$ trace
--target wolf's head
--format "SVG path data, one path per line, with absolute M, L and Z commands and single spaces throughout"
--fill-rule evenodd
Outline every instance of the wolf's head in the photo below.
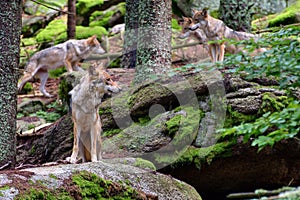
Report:
M 179 34 L 179 38 L 184 39 L 182 38 L 186 38 L 190 36 L 190 26 L 194 25 L 193 24 L 193 22 L 191 18 L 183 17 L 181 21 L 180 22 L 181 27 L 182 25 L 182 30 L 180 36 Z
M 94 35 L 90 37 L 86 40 L 86 43 L 88 46 L 89 47 L 92 49 L 93 53 L 101 54 L 105 53 L 105 51 L 101 46 L 98 40 L 97 41 L 97 37 L 98 36 Z
M 194 9 L 192 10 L 193 14 L 193 20 L 195 24 L 191 26 L 190 27 L 191 30 L 196 30 L 198 28 L 203 29 L 207 26 L 208 22 L 208 15 L 209 17 L 207 9 L 203 9 L 202 11 L 194 10 Z
M 90 88 L 94 93 L 101 96 L 102 97 L 106 94 L 111 92 L 112 93 L 117 93 L 121 91 L 121 87 L 119 87 L 117 83 L 112 80 L 110 74 L 103 69 L 99 67 L 90 66 L 88 72 L 89 72 L 89 76 Z

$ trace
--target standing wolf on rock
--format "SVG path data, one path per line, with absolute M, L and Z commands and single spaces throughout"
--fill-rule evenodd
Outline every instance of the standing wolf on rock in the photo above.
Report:
M 102 127 L 100 119 L 99 110 L 100 105 L 102 101 L 103 96 L 108 93 L 118 93 L 122 89 L 113 81 L 112 81 L 110 76 L 105 70 L 91 66 L 88 71 L 88 74 L 82 78 L 79 84 L 72 89 L 69 93 L 71 96 L 71 101 L 72 119 L 74 123 L 74 141 L 72 153 L 71 157 L 68 157 L 66 160 L 72 163 L 76 163 L 78 154 L 81 158 L 83 163 L 88 161 L 95 162 L 101 160 L 101 137 Z
M 210 43 L 209 45 L 209 49 L 211 57 L 213 62 L 222 61 L 224 60 L 224 56 L 225 48 L 226 48 L 224 39 L 234 39 L 239 41 L 242 40 L 247 40 L 253 37 L 256 41 L 259 37 L 260 36 L 249 33 L 244 32 L 236 31 L 226 26 L 224 22 L 221 20 L 211 17 L 206 9 L 204 9 L 201 11 L 193 10 L 193 16 L 194 24 L 189 28 L 193 31 L 197 29 L 197 28 L 202 29 L 206 36 L 209 42 L 210 41 L 215 41 L 214 43 Z M 264 47 L 256 50 L 256 53 L 260 52 L 265 51 Z M 243 51 L 236 47 L 236 52 L 241 51 Z
M 55 69 L 64 66 L 66 67 L 68 72 L 83 70 L 77 65 L 81 60 L 85 59 L 92 53 L 96 53 L 101 54 L 105 53 L 95 35 L 86 39 L 78 40 L 71 39 L 65 42 L 46 49 L 40 51 L 34 54 L 30 59 L 25 69 L 24 74 L 21 78 L 18 85 L 18 90 L 21 91 L 25 84 L 27 82 L 36 75 L 38 75 L 41 81 L 41 84 L 39 90 L 47 97 L 53 97 L 45 89 L 45 85 L 47 81 L 48 77 L 48 70 Z

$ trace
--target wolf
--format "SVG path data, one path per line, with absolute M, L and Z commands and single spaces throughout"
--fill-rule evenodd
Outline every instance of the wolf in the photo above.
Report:
M 102 54 L 106 52 L 101 46 L 97 39 L 96 34 L 86 39 L 77 40 L 73 39 L 67 41 L 49 48 L 47 48 L 36 53 L 30 58 L 26 67 L 23 75 L 19 81 L 18 86 L 18 90 L 21 91 L 25 84 L 36 75 L 38 75 L 41 81 L 41 84 L 39 90 L 47 97 L 53 97 L 45 89 L 45 85 L 47 81 L 48 77 L 48 70 L 55 69 L 60 67 L 65 66 L 68 72 L 82 70 L 78 65 L 81 60 L 86 59 L 91 53 L 95 53 Z
M 101 103 L 102 99 L 105 94 L 112 93 L 117 93 L 121 91 L 121 89 L 116 82 L 112 81 L 110 75 L 104 70 L 101 68 L 92 66 L 88 68 L 88 73 L 81 79 L 79 84 L 72 89 L 69 93 L 71 96 L 71 105 L 72 119 L 74 123 L 74 142 L 71 157 L 67 157 L 67 161 L 72 163 L 76 163 L 78 154 L 82 158 L 82 162 L 86 162 L 88 161 L 95 162 L 101 160 L 101 137 L 102 127 L 100 119 L 99 111 L 99 107 Z
M 180 20 L 180 24 L 182 28 L 181 34 L 179 36 L 180 39 L 184 39 L 190 37 L 190 36 L 195 38 L 196 39 L 202 44 L 203 44 L 203 47 L 208 50 L 207 39 L 207 38 L 202 29 L 197 29 L 194 31 L 190 30 L 190 28 L 193 24 L 194 26 L 192 18 L 187 17 L 183 17 L 182 20 L 181 22 Z
M 194 25 L 193 19 L 188 17 L 183 17 L 183 19 L 180 24 L 182 26 L 182 30 L 180 35 L 179 36 L 180 39 L 183 39 L 191 36 L 195 38 L 201 43 L 202 43 L 204 48 L 207 50 L 212 61 L 213 62 L 214 62 L 215 54 L 211 53 L 214 52 L 216 47 L 215 44 L 208 44 L 208 39 L 206 36 L 206 35 L 202 29 L 197 29 L 193 31 L 189 29 Z M 227 45 L 225 49 L 225 53 L 234 53 L 236 50 L 235 46 L 233 45 Z
M 209 46 L 210 55 L 212 56 L 212 61 L 215 62 L 224 60 L 224 53 L 226 48 L 225 43 L 224 39 L 247 40 L 253 38 L 256 42 L 260 36 L 249 33 L 244 32 L 236 31 L 226 26 L 224 22 L 221 20 L 211 17 L 206 9 L 201 10 L 203 11 L 194 10 L 193 8 L 193 20 L 194 24 L 190 26 L 190 30 L 195 30 L 199 28 L 203 31 L 209 41 L 212 41 Z M 232 53 L 236 53 L 243 50 L 236 47 L 235 48 L 231 45 L 226 44 L 230 47 L 229 49 Z M 258 52 L 266 51 L 263 47 L 262 49 L 258 49 Z

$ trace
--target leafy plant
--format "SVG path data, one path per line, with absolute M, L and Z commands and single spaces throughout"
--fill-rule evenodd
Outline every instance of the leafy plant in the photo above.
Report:
M 233 136 L 243 136 L 244 142 L 248 142 L 250 138 L 254 138 L 253 143 L 252 141 L 252 146 L 258 146 L 259 151 L 266 146 L 273 146 L 277 142 L 284 139 L 295 138 L 299 137 L 300 131 L 300 106 L 299 101 L 293 101 L 285 108 L 280 111 L 271 113 L 272 112 L 267 112 L 261 117 L 256 120 L 252 123 L 246 123 L 230 128 L 217 131 L 222 134 L 222 138 Z
M 299 74 L 300 66 L 300 43 L 298 38 L 300 33 L 299 28 L 295 27 L 294 28 L 282 29 L 279 32 L 266 34 L 261 39 L 257 41 L 251 40 L 239 42 L 238 45 L 243 45 L 248 52 L 253 52 L 256 48 L 264 47 L 268 48 L 268 50 L 254 57 L 250 56 L 250 53 L 246 54 L 244 53 L 228 56 L 223 63 L 219 64 L 222 68 L 226 66 L 231 68 L 230 72 L 238 72 L 236 73 L 246 72 L 246 78 L 251 79 L 259 77 L 270 77 L 274 79 L 278 82 L 280 87 L 284 89 L 292 88 L 300 86 L 300 72 Z

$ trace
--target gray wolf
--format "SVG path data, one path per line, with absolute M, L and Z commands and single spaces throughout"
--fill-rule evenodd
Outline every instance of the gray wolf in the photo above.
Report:
M 72 102 L 71 100 L 72 119 L 74 123 L 74 141 L 72 153 L 71 157 L 68 157 L 66 160 L 72 163 L 76 163 L 78 154 L 82 158 L 82 162 L 86 162 L 88 161 L 95 162 L 101 160 L 101 137 L 102 127 L 100 119 L 99 111 L 99 107 L 101 103 L 103 96 L 108 93 L 118 93 L 121 89 L 116 82 L 112 81 L 110 76 L 105 70 L 91 66 L 88 70 L 88 73 L 81 80 L 79 84 L 72 89 L 69 93 L 71 96 Z
M 46 49 L 40 51 L 36 53 L 30 58 L 26 67 L 25 68 L 24 74 L 21 78 L 18 84 L 18 90 L 21 91 L 25 84 L 36 75 L 38 75 L 41 81 L 41 84 L 39 90 L 47 97 L 53 97 L 45 89 L 45 85 L 47 81 L 48 77 L 48 70 L 55 69 L 60 67 L 65 66 L 68 72 L 82 70 L 78 65 L 81 60 L 85 59 L 92 53 L 96 53 L 101 54 L 105 53 L 95 35 L 86 39 L 78 40 L 71 39 L 65 42 Z
M 203 29 L 197 29 L 194 31 L 190 30 L 190 27 L 194 25 L 193 22 L 192 18 L 185 17 L 181 18 L 183 19 L 180 23 L 181 27 L 182 25 L 182 30 L 180 35 L 179 36 L 180 39 L 182 39 L 190 37 L 190 36 L 195 38 L 196 39 L 202 44 L 203 44 L 203 47 L 208 50 L 207 39 L 207 38 L 205 34 L 202 30 Z
M 120 38 L 121 36 L 121 40 L 124 40 L 124 33 L 125 29 L 125 25 L 124 23 L 122 24 L 118 24 L 112 27 L 110 31 L 109 32 L 110 35 L 114 35 L 119 33 L 121 34 Z
M 182 30 L 180 36 L 179 34 L 179 38 L 183 39 L 191 36 L 195 38 L 201 43 L 202 43 L 204 48 L 207 50 L 212 61 L 213 62 L 214 62 L 216 51 L 215 47 L 216 48 L 215 44 L 207 44 L 208 40 L 207 36 L 206 35 L 202 29 L 197 29 L 193 31 L 190 27 L 194 26 L 194 23 L 192 19 L 193 18 L 183 17 L 183 19 L 180 24 L 182 26 Z M 236 47 L 233 45 L 227 45 L 224 52 L 233 54 L 236 50 Z
M 201 11 L 193 10 L 193 18 L 194 24 L 190 28 L 191 30 L 195 30 L 198 28 L 202 30 L 205 34 L 207 38 L 210 42 L 209 47 L 210 54 L 213 62 L 222 61 L 224 60 L 224 54 L 226 46 L 225 45 L 225 41 L 224 39 L 247 40 L 253 37 L 256 41 L 260 36 L 249 33 L 244 32 L 236 31 L 226 26 L 224 22 L 218 19 L 211 17 L 206 9 L 204 9 Z M 236 47 L 235 48 L 230 45 L 226 44 L 228 46 L 230 46 L 232 53 L 236 53 L 242 50 Z M 258 52 L 264 51 L 264 48 L 258 50 Z

